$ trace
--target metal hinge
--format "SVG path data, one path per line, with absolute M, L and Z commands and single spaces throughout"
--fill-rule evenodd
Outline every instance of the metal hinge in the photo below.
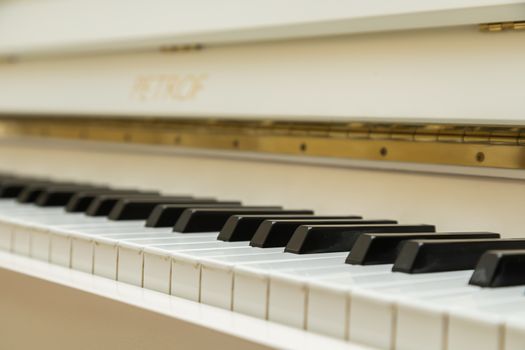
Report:
M 350 124 L 346 128 L 340 127 L 340 132 L 344 130 L 346 137 L 353 139 L 358 138 L 376 140 L 392 140 L 422 142 L 457 143 L 507 145 L 516 145 L 525 143 L 525 129 L 518 127 L 492 126 L 452 125 L 435 125 L 431 124 L 423 125 L 362 123 L 358 125 Z
M 205 47 L 201 44 L 187 44 L 183 45 L 165 45 L 160 47 L 158 51 L 165 53 L 180 53 L 191 52 L 200 51 Z
M 525 21 L 515 21 L 513 22 L 504 22 L 486 23 L 480 24 L 479 27 L 480 31 L 485 32 L 497 32 L 513 30 L 525 30 Z
M 197 148 L 267 154 L 356 159 L 361 160 L 388 161 L 514 169 L 525 169 L 525 126 L 403 123 L 361 121 L 349 122 L 299 121 L 267 119 L 254 120 L 214 119 L 86 118 L 59 118 L 50 116 L 0 117 L 0 139 L 23 137 L 90 141 Z

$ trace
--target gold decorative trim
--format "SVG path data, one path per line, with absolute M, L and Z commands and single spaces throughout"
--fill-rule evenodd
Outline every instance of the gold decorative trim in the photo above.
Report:
M 417 163 L 513 169 L 525 169 L 525 127 L 514 126 L 481 126 L 463 125 L 354 122 L 348 123 L 263 120 L 193 119 L 142 119 L 120 118 L 105 119 L 83 118 L 23 117 L 13 118 L 5 117 L 0 119 L 0 137 L 29 137 L 170 146 L 287 155 Z
M 525 28 L 525 21 L 516 21 L 512 22 L 507 22 L 489 23 L 479 24 L 480 31 L 487 32 L 497 32 L 513 30 L 524 30 Z

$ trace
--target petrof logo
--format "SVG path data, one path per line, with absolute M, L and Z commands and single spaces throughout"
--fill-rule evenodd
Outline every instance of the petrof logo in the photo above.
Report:
M 185 101 L 193 99 L 204 89 L 204 83 L 207 78 L 207 74 L 164 74 L 162 75 L 142 75 L 135 78 L 131 92 L 131 96 L 134 100 L 143 101 L 161 101 L 166 100 Z

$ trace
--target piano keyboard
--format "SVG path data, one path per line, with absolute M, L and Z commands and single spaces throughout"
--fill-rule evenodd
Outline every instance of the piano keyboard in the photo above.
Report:
M 0 179 L 0 249 L 87 273 L 313 332 L 382 349 L 444 349 L 521 350 L 525 348 L 525 239 L 504 239 L 492 232 L 441 232 L 431 224 L 403 223 L 387 218 L 363 218 L 357 213 L 340 216 L 317 216 L 309 209 L 284 209 L 278 206 L 244 206 L 241 202 L 133 190 L 4 175 Z

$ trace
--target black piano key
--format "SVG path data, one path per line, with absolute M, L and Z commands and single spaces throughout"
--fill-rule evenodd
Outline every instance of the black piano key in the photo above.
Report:
M 97 196 L 104 195 L 135 195 L 133 194 L 141 195 L 160 196 L 160 193 L 156 191 L 143 191 L 128 189 L 98 189 L 94 190 L 81 191 L 74 194 L 70 199 L 66 205 L 65 211 L 73 213 L 84 212 L 88 209 L 89 205 L 95 200 Z
M 148 198 L 144 199 L 136 198 L 134 199 L 130 198 L 120 199 L 115 205 L 108 216 L 108 219 L 117 221 L 126 220 L 146 220 L 157 205 L 174 204 L 204 204 L 216 202 L 218 200 L 211 198 L 186 198 L 174 197 L 175 198 L 166 197 L 154 198 L 156 199 Z
M 402 242 L 413 239 L 464 239 L 487 238 L 499 238 L 500 234 L 487 232 L 452 232 L 450 233 L 401 233 L 397 234 L 391 233 L 369 233 L 360 236 L 356 241 L 346 260 L 347 264 L 371 265 L 376 264 L 390 264 L 394 262 L 399 252 Z
M 20 193 L 17 198 L 18 203 L 34 203 L 34 202 L 38 197 L 45 189 L 47 185 L 43 184 L 44 185 L 32 185 L 24 187 L 24 188 Z
M 300 254 L 339 252 L 350 251 L 353 245 L 359 236 L 365 233 L 378 232 L 391 233 L 408 232 L 434 232 L 436 228 L 432 225 L 426 225 L 422 224 L 418 225 L 386 224 L 370 224 L 368 225 L 340 225 L 336 226 L 316 225 L 303 225 L 298 227 L 292 236 L 285 248 L 285 252 Z
M 236 215 L 229 218 L 222 229 L 218 236 L 218 240 L 233 242 L 236 241 L 251 241 L 261 223 L 267 220 L 306 220 L 310 219 L 323 220 L 333 220 L 340 219 L 345 220 L 360 219 L 360 216 L 315 216 L 312 212 L 308 214 L 296 215 L 281 215 L 277 214 L 259 215 Z
M 303 214 L 309 211 L 301 210 L 283 210 L 282 207 L 276 206 L 267 206 L 269 207 L 249 208 L 242 207 L 230 209 L 216 208 L 217 209 L 196 208 L 192 208 L 185 210 L 177 221 L 174 227 L 174 231 L 183 233 L 200 232 L 219 232 L 222 228 L 230 216 L 242 214 Z
M 235 201 L 221 201 L 217 202 L 204 204 L 164 204 L 156 206 L 146 221 L 146 227 L 173 227 L 184 211 L 191 208 L 232 208 L 243 207 L 241 202 Z
M 25 185 L 24 184 L 19 182 L 20 181 L 3 181 L 1 186 L 0 187 L 0 198 L 16 198 L 20 193 L 23 189 Z
M 331 225 L 336 226 L 345 225 L 380 224 L 397 224 L 397 221 L 393 220 L 376 219 L 368 220 L 363 220 L 359 218 L 346 218 L 329 218 L 325 219 L 321 218 L 303 219 L 294 220 L 290 219 L 266 220 L 260 224 L 250 242 L 250 246 L 263 248 L 282 247 L 286 246 L 297 228 L 302 225 Z
M 57 187 L 48 187 L 39 195 L 35 201 L 35 205 L 43 207 L 50 207 L 65 206 L 69 201 L 75 194 L 80 192 L 86 190 L 86 188 L 93 189 L 107 189 L 107 187 L 81 186 L 59 186 Z
M 76 187 L 80 189 L 85 188 L 83 189 L 93 188 L 93 185 L 68 182 L 52 182 L 48 183 L 44 183 L 34 184 L 24 187 L 24 188 L 17 197 L 17 202 L 22 203 L 35 203 L 39 196 L 47 190 L 47 189 L 55 187 Z
M 411 273 L 425 273 L 473 269 L 481 255 L 488 250 L 509 249 L 525 249 L 525 239 L 459 239 L 457 240 L 409 240 L 404 243 L 394 263 L 392 271 Z
M 4 180 L 0 186 L 0 198 L 17 198 L 26 187 L 36 184 L 41 183 L 46 183 L 46 184 L 50 183 L 49 181 L 33 179 L 14 179 L 10 180 Z
M 495 250 L 485 252 L 480 258 L 470 279 L 469 284 L 484 287 L 505 287 L 510 286 L 525 285 L 525 250 Z
M 87 209 L 85 213 L 88 216 L 108 216 L 109 214 L 120 199 L 129 198 L 141 198 L 145 199 L 146 198 L 155 199 L 162 198 L 162 196 L 156 195 L 138 193 L 138 194 L 107 194 L 97 196 L 91 203 Z M 190 199 L 190 196 L 181 196 L 176 198 L 185 199 Z

